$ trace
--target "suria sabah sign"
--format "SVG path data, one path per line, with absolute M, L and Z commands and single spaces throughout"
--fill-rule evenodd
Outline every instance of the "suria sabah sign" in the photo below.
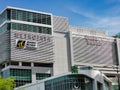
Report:
M 52 37 L 48 35 L 38 34 L 27 33 L 21 32 L 16 32 L 15 31 L 14 36 L 16 39 L 16 47 L 20 49 L 26 49 L 33 50 L 37 48 L 38 41 L 39 42 L 51 42 L 52 41 Z
M 51 37 L 47 35 L 38 34 L 24 33 L 20 32 L 16 32 L 15 34 L 14 32 L 14 36 L 17 38 L 28 40 L 42 41 L 51 42 Z

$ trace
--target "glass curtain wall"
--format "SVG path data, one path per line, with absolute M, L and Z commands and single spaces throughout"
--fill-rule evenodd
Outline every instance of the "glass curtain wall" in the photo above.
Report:
M 19 86 L 24 85 L 28 83 L 31 83 L 32 79 L 31 81 L 31 70 L 27 69 L 10 69 L 10 76 L 13 77 L 14 77 L 16 86 L 18 87 Z
M 42 24 L 51 25 L 51 15 L 39 13 L 29 12 L 30 11 L 25 11 L 13 9 L 12 10 L 11 16 L 12 15 L 11 19 L 16 20 L 25 21 L 29 22 L 38 23 Z
M 41 80 L 47 78 L 51 76 L 51 74 L 43 73 L 36 73 L 36 80 Z
M 11 14 L 10 12 L 12 12 L 8 9 L 6 10 L 0 14 L 0 26 L 4 21 L 9 20 L 10 20 Z
M 92 79 L 89 78 L 83 75 L 69 75 L 61 77 L 51 80 L 45 82 L 45 90 L 93 90 L 93 88 Z
M 12 30 L 17 30 L 24 31 L 33 32 L 47 34 L 52 34 L 52 32 L 51 28 L 47 27 L 37 26 L 30 25 L 17 23 L 12 23 Z

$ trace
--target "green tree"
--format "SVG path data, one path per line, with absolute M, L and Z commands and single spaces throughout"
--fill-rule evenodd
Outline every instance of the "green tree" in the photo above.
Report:
M 14 86 L 15 88 L 14 79 L 10 77 L 11 78 L 5 78 L 5 79 L 0 76 L 0 90 L 13 90 Z
M 74 73 L 78 73 L 78 66 L 72 66 L 71 68 L 71 72 Z
M 118 38 L 120 38 L 120 32 L 117 34 Z

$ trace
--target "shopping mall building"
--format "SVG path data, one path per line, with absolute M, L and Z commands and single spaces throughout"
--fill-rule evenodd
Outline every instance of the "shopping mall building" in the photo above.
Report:
M 120 48 L 120 39 L 113 37 L 108 36 L 106 32 L 105 31 L 87 28 L 83 28 L 69 25 L 68 18 L 64 17 L 56 16 L 50 13 L 41 12 L 37 11 L 18 8 L 12 7 L 8 7 L 0 13 L 0 66 L 1 66 L 0 70 L 3 77 L 6 78 L 11 76 L 15 77 L 15 81 L 17 86 L 26 85 L 24 84 L 30 83 L 34 83 L 39 80 L 65 73 L 71 72 L 71 66 L 77 65 L 79 69 L 80 68 L 84 66 L 89 66 L 94 68 L 92 69 L 98 70 L 106 75 L 106 76 L 114 81 L 113 85 L 117 85 L 116 82 L 116 76 L 118 76 L 116 71 L 119 68 L 115 66 L 120 64 L 120 54 L 119 56 Z

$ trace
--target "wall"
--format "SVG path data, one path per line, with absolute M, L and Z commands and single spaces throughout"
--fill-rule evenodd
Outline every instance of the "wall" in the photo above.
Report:
M 28 32 L 22 31 L 18 31 L 12 30 L 11 33 L 11 60 L 16 61 L 31 62 L 35 62 L 48 63 L 52 63 L 54 60 L 54 41 L 52 36 L 50 35 L 44 35 L 37 33 Z M 21 49 L 20 49 L 16 47 L 16 40 L 26 40 L 35 41 L 37 44 L 37 48 L 35 50 Z M 36 40 L 26 39 L 25 38 L 25 37 L 20 36 L 21 32 L 23 36 L 24 35 L 30 35 L 35 36 L 33 35 L 37 36 L 37 35 L 39 36 L 39 40 L 34 39 Z M 19 34 L 17 37 L 16 34 L 16 33 Z M 49 38 L 50 40 L 47 39 Z

